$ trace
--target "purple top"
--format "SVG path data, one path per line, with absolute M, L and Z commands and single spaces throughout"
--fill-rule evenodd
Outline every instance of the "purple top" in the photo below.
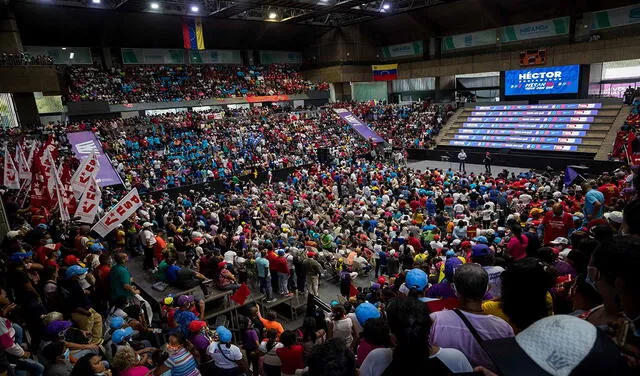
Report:
M 257 333 L 255 329 L 248 329 L 244 331 L 243 338 L 243 345 L 244 349 L 248 351 L 253 351 L 259 346 L 255 343 L 259 342 L 259 339 Z
M 204 334 L 199 333 L 192 337 L 191 341 L 195 348 L 202 353 L 205 353 L 207 348 L 208 347 L 210 343 L 206 336 L 202 335 Z

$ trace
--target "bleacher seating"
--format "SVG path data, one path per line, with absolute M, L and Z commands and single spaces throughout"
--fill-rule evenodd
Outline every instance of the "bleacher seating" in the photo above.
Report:
M 622 105 L 611 105 L 599 103 L 569 103 L 528 105 L 501 103 L 493 105 L 479 105 L 466 107 L 441 140 L 440 144 L 457 147 L 547 151 L 564 152 L 597 153 L 603 141 L 620 111 Z

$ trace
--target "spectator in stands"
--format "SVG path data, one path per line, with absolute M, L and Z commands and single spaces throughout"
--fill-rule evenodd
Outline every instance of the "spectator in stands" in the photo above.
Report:
M 208 355 L 213 359 L 217 372 L 222 376 L 234 376 L 243 370 L 244 366 L 242 362 L 243 356 L 239 348 L 231 343 L 232 339 L 232 332 L 223 326 L 219 326 L 216 330 L 218 341 L 212 342 L 207 351 Z
M 593 180 L 582 184 L 582 189 L 585 193 L 585 199 L 583 211 L 585 217 L 584 222 L 585 224 L 591 221 L 601 218 L 603 215 L 605 203 L 605 199 L 603 194 L 597 190 L 597 183 Z
M 138 289 L 133 286 L 131 276 L 126 266 L 129 259 L 127 253 L 119 253 L 115 255 L 114 260 L 116 264 L 111 268 L 109 276 L 111 289 L 110 294 L 112 301 L 115 301 L 121 297 L 130 302 L 134 301 L 134 296 L 140 293 Z

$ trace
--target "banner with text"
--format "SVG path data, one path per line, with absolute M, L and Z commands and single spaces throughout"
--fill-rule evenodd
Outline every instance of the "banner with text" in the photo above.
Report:
M 120 224 L 134 214 L 136 210 L 142 206 L 142 201 L 139 196 L 137 189 L 135 188 L 119 201 L 117 205 L 112 208 L 100 221 L 93 226 L 91 230 L 97 232 L 101 237 L 105 237 L 108 234 Z
M 464 128 L 498 129 L 498 128 L 505 129 L 503 128 L 526 129 L 546 129 L 565 130 L 563 129 L 572 130 L 589 130 L 590 126 L 589 124 L 544 123 L 538 123 L 540 124 L 532 123 L 463 123 Z
M 492 45 L 496 44 L 497 38 L 497 29 L 490 29 L 481 31 L 463 34 L 448 36 L 442 38 L 441 47 L 441 52 L 446 52 L 459 49 Z
M 100 165 L 96 154 L 93 154 L 88 157 L 82 160 L 80 165 L 73 176 L 71 180 L 71 184 L 75 197 L 78 198 L 83 194 L 87 187 L 90 183 L 90 179 L 95 178 L 99 172 L 100 168 Z
M 565 152 L 577 151 L 577 145 L 566 145 L 544 144 L 530 144 L 498 142 L 489 142 L 467 141 L 450 140 L 449 144 L 453 146 L 466 147 L 480 147 L 485 148 L 508 149 L 528 150 L 547 151 L 567 151 Z
M 565 137 L 585 137 L 587 132 L 583 131 L 548 130 L 514 129 L 470 129 L 460 128 L 457 133 L 463 134 L 484 135 L 507 135 L 530 136 L 542 136 Z
M 405 43 L 393 45 L 385 46 L 381 48 L 381 55 L 380 55 L 383 59 L 403 57 L 422 56 L 424 52 L 424 44 L 422 40 Z
M 610 9 L 605 10 L 593 13 L 591 29 L 594 30 L 630 25 L 640 22 L 640 5 L 637 4 L 628 6 Z
M 185 64 L 185 59 L 184 50 L 180 49 L 153 49 L 131 48 L 121 48 L 122 59 L 124 64 Z
M 377 143 L 383 143 L 385 142 L 383 138 L 371 130 L 368 126 L 352 113 L 346 109 L 338 108 L 333 110 L 358 133 L 367 140 L 371 140 Z
M 245 98 L 247 102 L 251 103 L 268 102 L 275 102 L 288 101 L 290 96 L 282 94 L 284 95 L 257 96 L 248 96 Z
M 120 184 L 124 184 L 123 183 L 120 177 L 113 167 L 110 160 L 104 153 L 101 145 L 95 136 L 93 132 L 86 131 L 82 132 L 67 133 L 67 137 L 71 145 L 76 158 L 81 161 L 86 158 L 95 153 L 97 157 L 100 167 L 99 173 L 97 175 L 97 181 L 101 187 Z
M 508 26 L 502 28 L 501 39 L 501 43 L 506 43 L 531 39 L 544 38 L 566 35 L 569 33 L 570 21 L 570 17 L 563 17 L 516 25 Z
M 242 59 L 241 54 L 239 50 L 189 50 L 189 60 L 191 64 L 233 64 L 242 65 Z
M 488 110 L 492 111 L 513 110 L 543 110 L 566 109 L 598 109 L 602 108 L 602 103 L 575 103 L 573 104 L 549 104 L 527 105 L 509 105 L 487 106 L 475 106 L 475 110 Z
M 93 223 L 99 207 L 102 196 L 100 189 L 94 177 L 90 177 L 89 182 L 78 205 L 74 216 L 76 217 L 78 222 L 85 223 Z

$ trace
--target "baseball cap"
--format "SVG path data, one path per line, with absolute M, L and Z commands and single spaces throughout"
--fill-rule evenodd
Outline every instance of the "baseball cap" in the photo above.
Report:
M 94 243 L 88 248 L 89 250 L 89 252 L 96 253 L 102 252 L 104 250 L 104 246 L 100 243 Z
M 166 296 L 163 301 L 164 305 L 172 305 L 174 301 L 174 300 L 173 296 Z
M 62 247 L 62 243 L 51 243 L 53 244 L 48 244 L 44 245 L 45 252 L 49 253 L 49 252 L 58 250 Z
M 415 287 L 418 291 L 424 290 L 428 283 L 428 277 L 426 273 L 422 270 L 417 268 L 414 268 L 409 271 L 406 276 L 405 283 L 406 287 L 410 289 Z
M 53 321 L 48 324 L 45 329 L 45 332 L 50 336 L 55 336 L 59 334 L 61 332 L 73 326 L 73 323 L 70 321 L 63 321 L 59 320 L 57 321 Z
M 123 318 L 118 316 L 115 316 L 111 318 L 110 323 L 109 325 L 111 329 L 119 329 L 123 326 L 125 322 Z
M 112 342 L 115 344 L 119 344 L 123 342 L 127 337 L 131 337 L 135 332 L 132 327 L 125 327 L 127 328 L 118 329 L 113 332 L 112 337 Z
M 560 376 L 622 374 L 625 367 L 619 355 L 619 351 L 613 341 L 603 332 L 587 321 L 568 315 L 554 315 L 539 320 L 521 332 L 515 337 L 486 341 L 483 346 L 491 357 L 500 374 L 529 376 L 540 375 L 556 375 Z
M 9 239 L 13 239 L 19 236 L 20 234 L 20 232 L 15 230 L 13 230 L 6 233 L 6 237 Z
M 182 295 L 177 298 L 177 306 L 182 306 L 186 304 L 194 301 L 194 297 L 190 295 Z
M 492 253 L 492 250 L 485 244 L 477 244 L 472 247 L 472 251 L 471 256 L 472 258 L 477 257 L 481 257 L 486 256 Z
M 66 270 L 65 277 L 68 279 L 72 278 L 76 276 L 82 275 L 88 272 L 88 268 L 84 268 L 79 265 L 72 265 Z
M 452 282 L 453 274 L 455 269 L 464 263 L 457 257 L 453 257 L 446 260 L 445 265 L 444 272 L 445 276 L 449 282 Z
M 152 227 L 153 225 L 152 223 L 148 222 L 144 222 L 143 225 L 143 227 L 148 228 L 148 227 Z
M 484 236 L 480 236 L 473 238 L 473 241 L 485 244 L 489 243 L 488 242 L 487 238 Z
M 620 224 L 623 222 L 623 213 L 619 211 L 615 211 L 611 212 L 604 213 L 604 217 L 608 220 L 615 223 Z
M 365 324 L 367 320 L 371 319 L 375 319 L 380 317 L 380 313 L 376 307 L 372 304 L 368 302 L 364 302 L 358 306 L 355 310 L 355 314 L 358 321 L 361 326 Z
M 569 244 L 569 240 L 566 238 L 562 237 L 558 237 L 552 241 L 551 244 L 560 245 L 565 245 Z
M 204 327 L 207 327 L 207 323 L 204 321 L 198 320 L 194 320 L 189 323 L 189 331 L 193 332 L 194 333 L 200 332 Z
M 217 326 L 216 331 L 220 340 L 220 342 L 227 343 L 231 342 L 232 338 L 232 334 L 230 330 L 223 326 Z
M 470 241 L 466 240 L 460 243 L 460 247 L 463 248 L 470 247 L 472 245 Z
M 80 260 L 74 255 L 68 255 L 64 257 L 63 261 L 65 265 L 73 265 L 79 263 Z
M 9 259 L 10 259 L 10 261 L 18 263 L 23 261 L 25 259 L 32 256 L 33 254 L 34 253 L 30 251 L 28 252 L 16 252 L 11 255 Z

